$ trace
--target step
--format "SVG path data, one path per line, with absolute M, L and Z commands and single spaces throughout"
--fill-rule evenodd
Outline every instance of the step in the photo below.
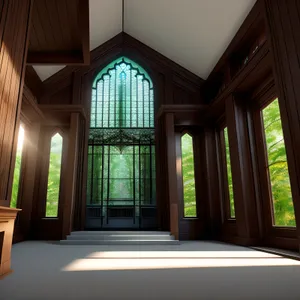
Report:
M 73 236 L 84 235 L 126 235 L 157 235 L 170 236 L 170 232 L 164 231 L 75 231 L 71 232 L 72 237 Z
M 62 245 L 178 245 L 180 241 L 176 240 L 130 240 L 132 241 L 126 240 L 107 240 L 103 241 L 99 240 L 61 240 L 60 243 Z
M 165 235 L 149 234 L 145 235 L 145 234 L 134 235 L 130 234 L 122 234 L 124 235 L 116 234 L 84 234 L 76 235 L 70 234 L 72 235 L 67 236 L 67 240 L 101 240 L 99 241 L 117 240 L 121 239 L 122 240 L 131 240 L 129 241 L 136 240 L 174 240 L 174 237 L 169 234 L 170 235 Z

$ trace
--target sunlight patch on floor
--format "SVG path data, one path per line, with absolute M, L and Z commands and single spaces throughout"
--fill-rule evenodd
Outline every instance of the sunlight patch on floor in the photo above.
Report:
M 259 258 L 269 257 L 274 258 L 280 258 L 280 256 L 273 254 L 263 252 L 255 251 L 104 251 L 102 252 L 94 252 L 87 256 L 87 258 L 239 258 L 237 257 L 244 258 L 250 258 L 254 257 Z
M 293 260 L 281 257 L 277 255 L 254 251 L 179 251 L 123 251 L 113 252 L 108 251 L 106 252 L 95 252 L 82 259 L 77 259 L 62 269 L 62 271 L 84 271 L 117 270 L 141 270 L 187 268 L 200 268 L 237 267 L 273 266 L 300 266 L 300 261 Z

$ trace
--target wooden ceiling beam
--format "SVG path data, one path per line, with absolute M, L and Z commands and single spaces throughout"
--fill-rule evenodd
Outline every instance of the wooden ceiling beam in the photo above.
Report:
M 53 65 L 53 64 L 60 65 L 80 65 L 84 64 L 83 56 L 81 51 L 63 51 L 59 52 L 28 52 L 27 59 L 27 64 L 30 65 L 48 65 L 46 64 Z
M 88 65 L 90 61 L 89 8 L 89 0 L 40 0 L 33 3 L 33 15 L 31 21 L 31 28 L 27 62 L 30 65 L 40 64 L 71 65 Z

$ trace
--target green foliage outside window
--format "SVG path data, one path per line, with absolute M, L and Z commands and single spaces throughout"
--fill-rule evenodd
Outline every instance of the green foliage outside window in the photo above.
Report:
M 270 184 L 271 186 L 273 207 L 274 225 L 281 226 L 296 226 L 294 210 L 292 198 L 286 153 L 279 108 L 278 99 L 276 99 L 262 111 L 263 120 L 267 151 L 268 163 L 266 169 L 269 175 Z
M 47 195 L 46 208 L 46 217 L 58 217 L 58 207 L 60 187 L 61 165 L 63 140 L 61 136 L 57 133 L 52 137 L 51 142 L 48 179 Z
M 15 208 L 17 207 L 17 203 L 18 197 L 20 178 L 21 172 L 21 166 L 23 149 L 24 137 L 24 129 L 22 125 L 21 125 L 19 130 L 18 141 L 16 156 L 15 163 L 13 179 L 12 192 L 11 198 L 10 207 Z
M 227 170 L 228 186 L 229 193 L 230 207 L 230 216 L 231 218 L 235 218 L 234 196 L 233 191 L 233 184 L 231 166 L 230 153 L 229 144 L 228 131 L 227 126 L 224 130 L 224 135 L 226 154 L 226 166 Z
M 188 134 L 184 134 L 181 139 L 182 159 L 182 169 L 183 185 L 184 207 L 184 217 L 197 217 L 196 206 L 195 183 L 194 166 L 193 140 L 193 138 Z

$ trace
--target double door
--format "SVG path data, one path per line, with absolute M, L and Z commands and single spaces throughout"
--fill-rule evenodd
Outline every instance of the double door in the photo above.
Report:
M 89 158 L 87 202 L 86 221 L 86 229 L 129 229 L 156 228 L 155 173 L 155 150 L 153 145 L 89 145 Z

